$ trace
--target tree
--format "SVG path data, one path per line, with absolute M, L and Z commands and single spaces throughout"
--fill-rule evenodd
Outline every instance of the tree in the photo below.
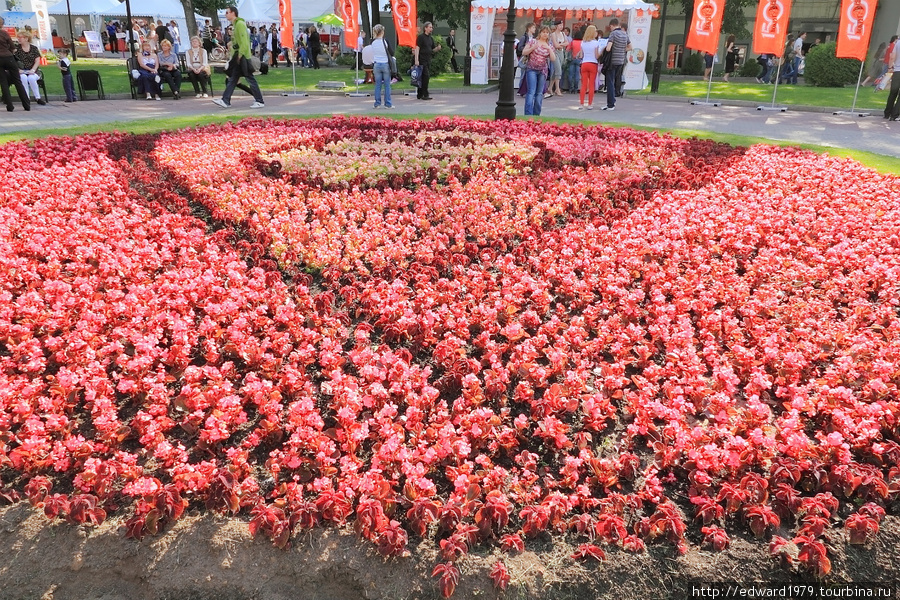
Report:
M 196 12 L 211 19 L 213 26 L 219 27 L 221 24 L 218 18 L 218 11 L 226 8 L 231 5 L 237 5 L 236 0 L 180 0 L 185 7 L 186 11 L 186 19 L 193 18 L 193 13 Z M 187 11 L 187 4 L 192 2 L 193 8 L 189 15 Z M 189 30 L 192 25 L 188 22 Z M 194 31 L 196 32 L 196 22 Z
M 185 20 L 187 28 L 187 35 L 182 39 L 189 39 L 191 36 L 199 34 L 199 29 L 196 22 L 195 14 L 194 1 L 192 0 L 180 0 L 185 12 Z
M 443 20 L 447 21 L 451 28 L 457 28 L 461 26 L 465 26 L 468 22 L 470 7 L 470 0 L 417 0 L 417 9 L 419 17 L 419 21 L 423 22 L 428 21 L 434 22 Z
M 747 26 L 747 21 L 745 8 L 749 6 L 756 6 L 758 0 L 726 0 L 723 13 L 722 34 L 734 34 L 740 38 L 749 36 L 750 32 Z M 690 30 L 691 22 L 695 4 L 695 0 L 676 0 L 682 5 L 682 12 L 685 16 L 684 35 L 685 41 Z M 687 52 L 682 54 L 682 62 L 687 55 Z

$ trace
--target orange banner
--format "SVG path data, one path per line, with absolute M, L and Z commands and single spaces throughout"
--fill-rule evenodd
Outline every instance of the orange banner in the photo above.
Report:
M 280 26 L 280 47 L 294 49 L 292 11 L 291 0 L 279 0 Z
M 840 28 L 837 37 L 836 57 L 841 58 L 855 58 L 865 62 L 868 50 L 873 22 L 877 7 L 877 0 L 843 0 L 841 8 Z
M 758 7 L 756 21 L 754 29 L 753 48 L 755 54 L 769 54 L 780 58 L 784 53 L 791 8 L 791 0 L 760 0 Z
M 340 0 L 341 15 L 344 25 L 344 42 L 346 46 L 361 51 L 361 48 L 357 48 L 360 33 L 359 20 L 359 0 Z
M 399 45 L 414 48 L 416 45 L 417 31 L 417 11 L 416 0 L 392 0 L 392 9 Z
M 686 47 L 711 54 L 717 53 L 725 0 L 696 0 L 690 29 L 686 43 Z

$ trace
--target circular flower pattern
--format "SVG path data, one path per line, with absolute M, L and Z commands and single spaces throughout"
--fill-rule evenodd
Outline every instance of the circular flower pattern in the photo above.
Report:
M 461 560 L 478 544 L 515 552 L 542 535 L 566 536 L 580 561 L 662 542 L 684 552 L 690 539 L 716 551 L 729 546 L 728 532 L 743 530 L 771 541 L 771 554 L 790 567 L 823 576 L 831 569 L 824 536 L 843 526 L 851 543 L 868 544 L 900 489 L 898 422 L 900 266 L 900 183 L 853 163 L 787 148 L 742 148 L 626 130 L 442 119 L 427 122 L 345 119 L 302 121 L 253 120 L 155 136 L 95 135 L 4 146 L 0 224 L 0 499 L 26 497 L 50 517 L 96 525 L 114 511 L 127 512 L 126 535 L 137 538 L 157 533 L 190 506 L 248 517 L 251 530 L 285 548 L 301 528 L 348 524 L 386 556 L 404 556 L 411 537 L 431 539 L 441 554 L 433 576 L 446 596 L 455 590 Z M 501 561 L 492 576 L 502 589 L 510 579 Z

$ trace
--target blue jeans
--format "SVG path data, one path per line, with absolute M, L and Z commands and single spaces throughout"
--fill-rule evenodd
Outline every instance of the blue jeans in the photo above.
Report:
M 611 108 L 615 106 L 616 102 L 616 92 L 619 80 L 624 69 L 624 64 L 622 65 L 613 65 L 605 72 L 605 82 L 607 90 L 607 107 Z
M 384 89 L 384 104 L 387 108 L 392 106 L 391 91 L 391 72 L 389 63 L 375 63 L 373 68 L 375 81 L 374 94 L 374 106 L 377 107 L 381 105 L 382 93 L 382 86 Z
M 572 93 L 576 93 L 580 90 L 581 82 L 580 83 L 581 75 L 581 67 L 582 61 L 573 59 L 568 63 L 568 74 L 567 74 L 569 90 Z
M 236 87 L 238 87 L 238 81 L 243 77 L 240 64 L 233 65 L 232 75 L 228 78 L 225 89 L 222 96 L 222 100 L 229 105 L 233 93 Z M 249 92 L 257 102 L 263 103 L 263 97 L 255 77 L 252 73 L 244 77 L 248 83 L 241 88 Z
M 544 89 L 547 77 L 542 71 L 526 69 L 525 73 L 527 89 L 524 113 L 526 115 L 540 116 L 541 112 Z
M 795 56 L 793 60 L 793 67 L 791 81 L 792 84 L 798 84 L 798 77 L 802 59 L 800 56 Z

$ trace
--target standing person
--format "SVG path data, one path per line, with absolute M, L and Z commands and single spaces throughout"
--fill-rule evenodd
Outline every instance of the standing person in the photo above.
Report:
M 893 121 L 900 121 L 900 44 L 895 43 L 890 58 L 890 65 L 887 71 L 892 74 L 891 79 L 891 87 L 884 113 L 884 118 Z
M 270 58 L 270 66 L 277 69 L 278 63 L 278 55 L 279 51 L 278 42 L 278 31 L 274 23 L 269 29 L 267 44 L 267 48 Z
M 552 72 L 550 75 L 549 95 L 553 95 L 562 96 L 561 84 L 562 70 L 565 58 L 565 49 L 568 43 L 565 33 L 563 31 L 563 20 L 556 20 L 553 32 L 550 35 L 550 42 L 555 54 L 555 59 L 552 63 Z
M 72 72 L 71 71 L 71 61 L 68 57 L 69 51 L 67 48 L 62 48 L 57 51 L 58 57 L 58 64 L 62 77 L 63 88 L 66 96 L 65 103 L 71 103 L 76 101 Z
M 261 92 L 253 74 L 253 68 L 250 61 L 250 49 L 249 32 L 245 20 L 238 17 L 238 9 L 230 5 L 226 10 L 226 19 L 233 24 L 234 34 L 232 45 L 233 54 L 226 70 L 228 78 L 222 98 L 213 100 L 214 103 L 223 108 L 229 108 L 232 95 L 242 77 L 246 79 L 255 101 L 250 108 L 261 108 L 265 106 Z
M 781 72 L 778 78 L 778 82 L 781 84 L 785 84 L 789 82 L 793 74 L 793 63 L 794 53 L 793 49 L 795 40 L 792 36 L 788 40 L 779 63 L 781 66 Z
M 201 40 L 197 35 L 191 38 L 191 46 L 185 54 L 185 60 L 188 77 L 192 84 L 196 98 L 209 98 L 207 89 L 210 82 L 210 68 L 208 60 L 208 54 L 204 48 L 202 48 Z
M 573 94 L 579 93 L 581 86 L 581 68 L 583 63 L 581 51 L 581 47 L 585 31 L 578 29 L 574 34 L 573 38 L 567 47 L 567 51 L 571 57 L 568 66 L 568 76 L 569 92 Z M 594 28 L 594 35 L 596 38 L 596 28 Z
M 38 48 L 31 44 L 32 38 L 32 34 L 26 30 L 22 30 L 17 33 L 17 37 L 19 44 L 19 48 L 14 52 L 15 60 L 24 67 L 20 72 L 21 83 L 25 86 L 30 88 L 35 101 L 40 105 L 46 105 L 46 100 L 41 97 L 38 82 L 42 75 L 39 68 L 40 52 Z
M 735 73 L 737 58 L 738 58 L 735 43 L 736 38 L 735 34 L 731 34 L 726 38 L 725 55 L 725 73 L 722 79 L 726 82 L 729 82 L 729 77 Z
M 268 63 L 268 44 L 269 34 L 266 25 L 262 25 L 259 30 L 258 37 L 259 48 L 260 54 L 259 58 L 261 63 Z
M 418 36 L 414 50 L 414 64 L 422 67 L 422 72 L 420 80 L 420 85 L 417 92 L 417 99 L 422 100 L 430 100 L 433 98 L 429 94 L 428 86 L 430 78 L 429 70 L 433 55 L 441 50 L 441 45 L 435 43 L 432 36 L 433 26 L 432 22 L 426 22 L 423 27 L 423 33 Z
M 158 44 L 162 45 L 161 44 L 163 40 L 168 39 L 171 43 L 171 35 L 168 28 L 163 24 L 162 20 L 158 19 L 155 29 Z
M 588 99 L 587 109 L 592 110 L 599 64 L 600 49 L 600 43 L 597 37 L 597 28 L 590 24 L 584 32 L 576 58 L 581 63 L 580 92 L 580 110 L 585 109 L 585 95 Z
M 520 96 L 525 97 L 527 93 L 527 83 L 524 73 L 525 69 L 524 64 L 521 60 L 522 58 L 522 53 L 526 45 L 535 38 L 537 24 L 533 22 L 528 24 L 527 25 L 525 31 L 521 38 L 517 41 L 515 50 L 516 52 L 516 56 L 519 62 L 518 67 L 521 71 L 520 76 L 520 84 L 518 92 Z
M 865 80 L 861 83 L 861 87 L 864 87 L 868 85 L 870 81 L 874 83 L 882 74 L 883 61 L 887 46 L 887 42 L 882 42 L 878 47 L 873 57 L 869 72 Z
M 549 26 L 544 26 L 540 30 L 537 38 L 529 42 L 523 50 L 523 56 L 526 60 L 525 74 L 527 89 L 524 112 L 525 115 L 539 116 L 541 113 L 544 88 L 549 71 L 550 64 L 556 61 L 556 54 L 550 43 L 550 30 Z
M 0 90 L 2 90 L 2 99 L 8 112 L 12 112 L 14 108 L 9 90 L 10 83 L 14 85 L 16 89 L 24 110 L 31 111 L 31 104 L 26 89 L 22 82 L 15 56 L 15 45 L 10 35 L 3 27 L 5 20 L 0 16 Z
M 374 61 L 373 68 L 375 81 L 374 94 L 374 106 L 376 109 L 380 107 L 382 102 L 382 87 L 384 90 L 384 106 L 389 109 L 393 108 L 391 94 L 391 63 L 392 51 L 384 37 L 384 27 L 380 24 L 376 24 L 373 28 L 374 39 L 371 45 L 373 52 Z
M 803 45 L 807 35 L 806 31 L 801 33 L 794 42 L 792 50 L 793 50 L 793 59 L 791 83 L 795 85 L 798 83 L 798 77 L 804 54 L 803 51 Z
M 704 67 L 705 65 L 703 81 L 709 81 L 712 76 L 713 67 L 715 62 L 715 55 L 707 52 L 704 52 Z
M 625 64 L 627 51 L 631 49 L 631 43 L 627 34 L 619 26 L 619 22 L 617 18 L 613 18 L 610 22 L 610 33 L 605 51 L 611 53 L 610 67 L 605 74 L 606 78 L 607 94 L 607 106 L 603 110 L 615 110 L 617 91 L 617 86 L 622 76 Z
M 180 51 L 181 44 L 180 37 L 180 33 L 177 24 L 175 20 L 171 20 L 168 25 L 168 27 L 170 38 L 173 44 L 173 50 L 177 55 Z
M 117 33 L 116 28 L 112 21 L 107 21 L 106 29 L 107 35 L 109 41 L 109 45 L 110 51 L 114 53 L 118 51 L 118 40 L 116 35 Z
M 309 43 L 310 57 L 312 64 L 312 68 L 319 69 L 318 56 L 321 51 L 321 45 L 320 36 L 316 27 L 311 25 L 309 36 Z
M 209 53 L 215 46 L 215 33 L 210 20 L 206 18 L 205 25 L 202 31 L 203 48 Z
M 454 73 L 458 73 L 459 69 L 456 57 L 457 51 L 456 41 L 455 38 L 456 34 L 455 29 L 450 29 L 447 39 L 448 46 L 451 52 L 451 66 L 454 72 Z
M 757 83 L 762 83 L 769 84 L 769 61 L 770 59 L 768 54 L 760 54 L 757 59 L 757 62 L 761 69 L 759 74 L 756 79 Z

